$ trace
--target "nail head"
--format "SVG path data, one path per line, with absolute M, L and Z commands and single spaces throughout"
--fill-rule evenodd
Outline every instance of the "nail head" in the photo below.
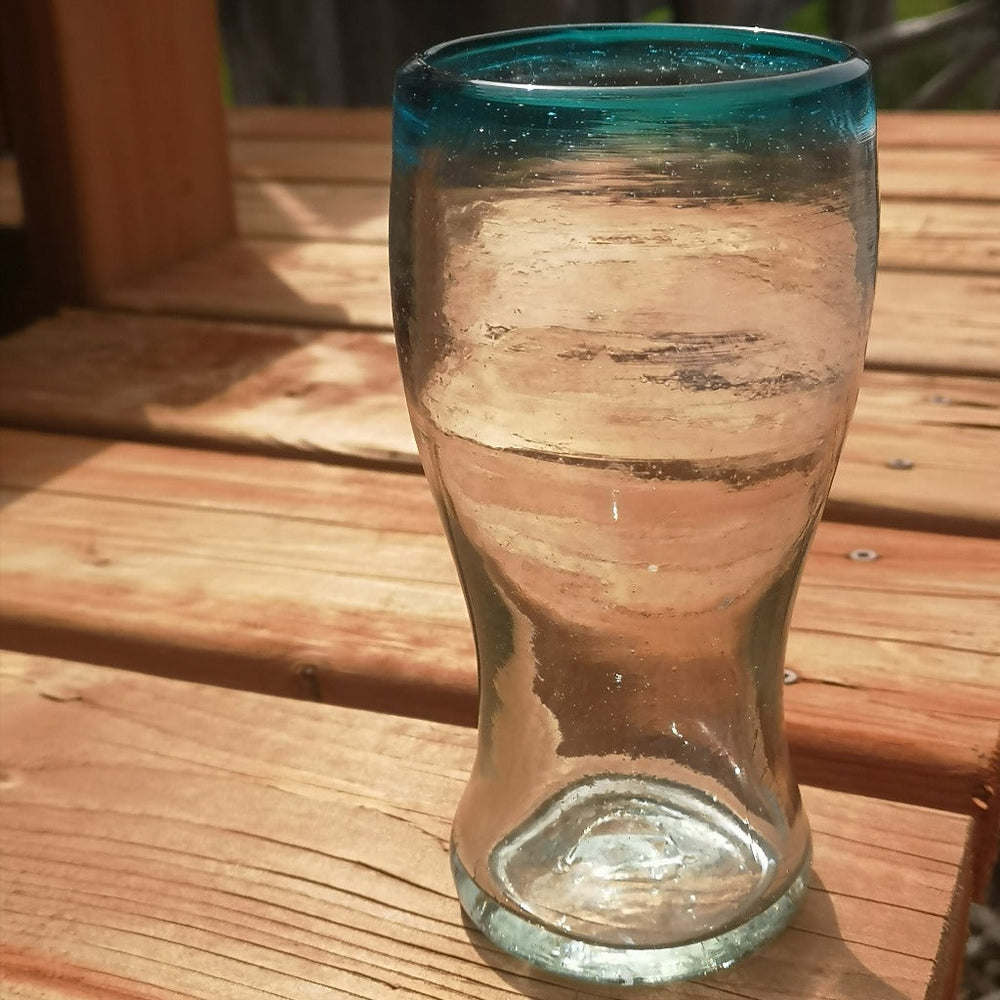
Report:
M 848 558 L 854 561 L 869 562 L 879 559 L 880 555 L 875 550 L 866 548 L 860 548 L 848 552 Z
M 894 458 L 886 462 L 887 467 L 894 470 L 909 470 L 913 468 L 915 464 L 913 460 L 906 458 Z

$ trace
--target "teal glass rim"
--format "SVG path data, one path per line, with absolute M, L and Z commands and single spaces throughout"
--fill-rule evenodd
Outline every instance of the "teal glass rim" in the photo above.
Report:
M 623 100 L 683 103 L 686 99 L 741 103 L 788 99 L 849 84 L 870 74 L 870 63 L 848 44 L 816 36 L 749 27 L 637 22 L 533 27 L 467 37 L 441 43 L 417 55 L 399 70 L 398 81 L 418 75 L 425 87 L 462 89 L 470 98 L 508 104 L 588 107 Z M 657 79 L 656 57 L 661 54 L 674 57 L 676 66 L 687 69 L 698 60 L 717 69 L 720 79 L 675 80 Z M 629 56 L 648 80 L 601 82 L 601 69 L 614 71 L 622 56 Z M 597 76 L 586 80 L 587 68 L 599 71 Z

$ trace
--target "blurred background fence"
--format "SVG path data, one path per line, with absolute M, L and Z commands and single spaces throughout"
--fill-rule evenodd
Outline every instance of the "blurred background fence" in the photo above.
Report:
M 674 0 L 670 3 L 654 0 L 434 0 L 419 3 L 387 0 L 219 0 L 219 16 L 224 47 L 227 96 L 234 104 L 376 105 L 389 103 L 394 69 L 413 53 L 448 38 L 534 24 L 651 20 L 756 25 L 830 36 L 850 41 L 874 61 L 880 107 L 982 109 L 1000 105 L 1000 0 L 969 0 L 961 3 L 933 0 Z

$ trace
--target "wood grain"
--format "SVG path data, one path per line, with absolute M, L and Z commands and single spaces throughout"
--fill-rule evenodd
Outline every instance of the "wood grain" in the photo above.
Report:
M 390 150 L 388 142 L 369 139 L 331 138 L 318 137 L 318 128 L 307 137 L 284 137 L 277 139 L 268 136 L 250 137 L 235 136 L 230 141 L 233 175 L 237 179 L 328 182 L 388 182 L 390 174 Z M 996 201 L 1000 196 L 1000 148 L 994 146 L 946 148 L 916 145 L 908 147 L 882 144 L 879 150 L 879 176 L 883 198 L 921 198 Z
M 887 199 L 882 202 L 879 253 L 879 264 L 882 269 L 924 269 L 941 272 L 1000 275 L 1000 196 L 995 203 L 924 200 Z
M 879 149 L 879 176 L 882 198 L 915 198 L 946 199 L 996 202 L 1000 197 L 1000 149 L 895 148 L 889 147 Z
M 334 461 L 347 459 L 420 470 L 406 409 L 393 338 L 389 333 L 335 331 L 85 311 L 69 311 L 0 341 L 0 421 L 16 426 L 143 440 Z
M 102 305 L 134 311 L 325 326 L 344 325 L 390 329 L 392 325 L 387 254 L 384 245 L 340 242 L 305 242 L 281 240 L 235 240 L 175 265 L 152 272 L 108 291 L 102 298 Z
M 228 126 L 233 149 L 236 207 L 245 236 L 376 242 L 385 240 L 387 205 L 389 111 L 382 109 L 349 110 L 248 108 L 229 111 Z M 998 262 L 996 202 L 1000 197 L 1000 185 L 991 184 L 989 171 L 979 179 L 923 163 L 924 153 L 956 159 L 990 156 L 1000 145 L 994 136 L 999 131 L 990 115 L 925 115 L 896 113 L 880 116 L 880 143 L 884 150 L 882 176 L 884 194 L 881 266 L 996 273 Z M 21 203 L 15 177 L 9 169 L 0 173 L 0 193 L 12 219 Z M 911 198 L 930 198 L 936 192 L 949 198 L 993 198 L 993 204 L 964 204 L 957 200 L 922 203 Z
M 13 994 L 32 998 L 81 996 L 180 997 L 382 997 L 498 1000 L 519 995 L 545 1000 L 627 995 L 617 989 L 596 991 L 536 973 L 463 925 L 447 866 L 448 825 L 472 758 L 473 734 L 465 729 L 285 701 L 7 653 L 3 658 L 4 894 L 2 983 Z M 652 1000 L 810 1000 L 913 1000 L 944 997 L 954 973 L 966 902 L 962 888 L 967 819 L 951 814 L 806 788 L 803 795 L 814 832 L 815 861 L 810 894 L 788 930 L 755 957 L 707 980 L 642 992 Z
M 869 367 L 916 372 L 995 376 L 1000 375 L 1000 326 L 995 319 L 1000 313 L 1000 279 L 986 276 L 885 270 L 879 273 L 866 361 Z
M 13 228 L 20 228 L 24 223 L 24 208 L 18 179 L 16 162 L 12 156 L 0 152 L 0 227 Z
M 384 242 L 388 114 L 255 109 L 230 116 L 236 191 L 247 238 L 112 289 L 104 299 L 123 313 L 71 313 L 0 344 L 0 419 L 57 435 L 11 430 L 0 435 L 0 584 L 5 644 L 125 668 L 129 673 L 8 656 L 2 705 L 3 905 L 0 993 L 26 997 L 387 996 L 566 998 L 590 994 L 533 976 L 462 930 L 443 858 L 449 817 L 469 764 L 470 731 L 152 678 L 149 673 L 449 721 L 474 719 L 475 661 L 463 601 L 425 484 L 412 473 L 414 458 L 393 358 Z M 996 531 L 995 444 L 1000 343 L 996 229 L 1000 120 L 994 116 L 881 116 L 883 250 L 867 375 L 828 513 L 862 523 L 821 524 L 800 589 L 787 660 L 799 679 L 784 690 L 797 775 L 834 791 L 805 793 L 817 838 L 817 890 L 793 928 L 762 957 L 718 979 L 655 994 L 667 998 L 952 997 L 968 890 L 982 889 L 1000 841 L 1000 545 L 937 533 Z M 964 861 L 965 819 L 841 793 L 845 791 L 964 813 L 973 819 Z
M 911 148 L 1000 149 L 1000 116 L 987 112 L 910 112 L 893 110 L 880 112 L 877 121 L 879 148 L 904 147 Z
M 386 243 L 388 224 L 388 190 L 386 184 L 362 184 L 304 183 L 270 179 L 235 183 L 236 210 L 240 232 L 245 238 L 276 238 Z M 1000 203 L 985 203 L 891 199 L 882 202 L 879 262 L 881 267 L 989 274 L 1000 274 Z
M 405 406 L 394 345 L 389 334 L 331 331 L 77 311 L 38 324 L 0 343 L 0 420 L 17 427 L 336 461 L 350 461 L 418 471 L 419 465 Z M 1000 386 L 992 380 L 866 371 L 857 410 L 846 444 L 827 513 L 833 518 L 965 534 L 996 534 L 1000 527 L 997 467 L 981 458 L 994 449 L 1000 417 Z M 915 463 L 911 469 L 895 470 L 888 463 L 901 458 Z
M 5 431 L 1 528 L 4 536 L 2 626 L 8 647 L 240 687 L 469 724 L 475 719 L 475 657 L 461 591 L 425 485 L 419 477 L 249 456 Z M 979 815 L 977 864 L 995 849 L 999 780 L 1000 687 L 996 667 L 1000 644 L 1000 542 L 827 523 L 820 526 L 797 602 L 787 660 L 801 680 L 788 689 L 787 713 L 797 768 L 805 780 Z M 855 549 L 871 549 L 882 557 L 869 563 L 847 558 Z
M 232 161 L 232 177 L 238 180 L 278 179 L 283 180 L 337 182 L 387 183 L 390 177 L 391 159 L 389 143 L 383 140 L 355 139 L 299 138 L 276 141 L 270 138 L 249 138 L 235 137 L 230 140 L 229 148 Z
M 240 233 L 246 238 L 281 238 L 375 243 L 385 247 L 388 237 L 388 186 L 384 184 L 366 184 L 296 183 L 268 179 L 260 181 L 241 181 L 234 184 L 237 216 Z
M 391 130 L 391 113 L 389 108 L 339 108 L 332 112 L 329 108 L 274 106 L 231 107 L 227 112 L 227 130 L 231 138 L 247 138 L 276 140 L 299 139 L 346 139 L 389 142 Z
M 1000 537 L 1000 466 L 983 458 L 1000 447 L 1000 381 L 868 370 L 864 375 L 857 406 L 840 461 L 825 514 L 829 518 L 910 529 Z
M 20 165 L 27 221 L 34 247 L 36 271 L 55 302 L 92 300 L 110 286 L 146 270 L 177 260 L 231 236 L 234 229 L 226 135 L 219 84 L 219 54 L 214 7 L 199 0 L 148 0 L 139 6 L 108 0 L 13 0 L 4 7 L 4 82 L 12 133 Z
M 323 241 L 236 240 L 193 259 L 151 273 L 131 283 L 114 288 L 103 297 L 105 305 L 140 312 L 320 326 L 346 325 L 390 329 L 392 324 L 387 257 L 384 247 L 374 244 Z M 879 276 L 868 353 L 870 365 L 905 370 L 977 375 L 1000 375 L 1000 327 L 994 319 L 1000 309 L 1000 277 L 887 270 Z
M 360 139 L 389 141 L 392 113 L 386 108 L 339 109 L 333 114 L 327 109 L 312 108 L 262 107 L 231 108 L 227 113 L 228 132 L 232 137 L 272 139 Z M 1000 120 L 996 115 L 982 112 L 909 112 L 892 110 L 880 112 L 878 116 L 878 139 L 881 147 L 984 149 L 1000 149 Z
M 131 665 L 248 688 L 472 722 L 474 717 L 475 668 L 464 604 L 434 508 L 420 477 L 162 446 L 110 444 L 93 439 L 5 433 L 3 476 L 12 489 L 4 506 L 3 613 L 5 642 L 27 648 L 50 639 L 96 662 Z M 413 631 L 417 622 L 436 638 L 429 647 Z

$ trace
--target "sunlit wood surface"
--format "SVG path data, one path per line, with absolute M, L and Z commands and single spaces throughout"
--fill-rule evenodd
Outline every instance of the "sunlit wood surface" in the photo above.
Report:
M 3 657 L 1 985 L 13 997 L 571 997 L 590 993 L 538 977 L 463 927 L 446 866 L 447 823 L 471 759 L 476 663 L 460 588 L 413 447 L 392 344 L 386 246 L 388 113 L 253 109 L 229 116 L 238 238 L 109 289 L 92 308 L 65 310 L 0 341 L 0 621 Z M 867 371 L 829 504 L 803 576 L 787 659 L 799 680 L 785 689 L 788 729 L 818 847 L 813 893 L 792 928 L 752 961 L 716 978 L 655 992 L 661 998 L 949 998 L 959 967 L 966 907 L 993 864 L 1000 821 L 1000 480 L 996 458 L 1000 405 L 1000 115 L 898 115 L 880 121 L 883 247 Z M 0 168 L 0 223 L 22 219 L 15 172 Z

